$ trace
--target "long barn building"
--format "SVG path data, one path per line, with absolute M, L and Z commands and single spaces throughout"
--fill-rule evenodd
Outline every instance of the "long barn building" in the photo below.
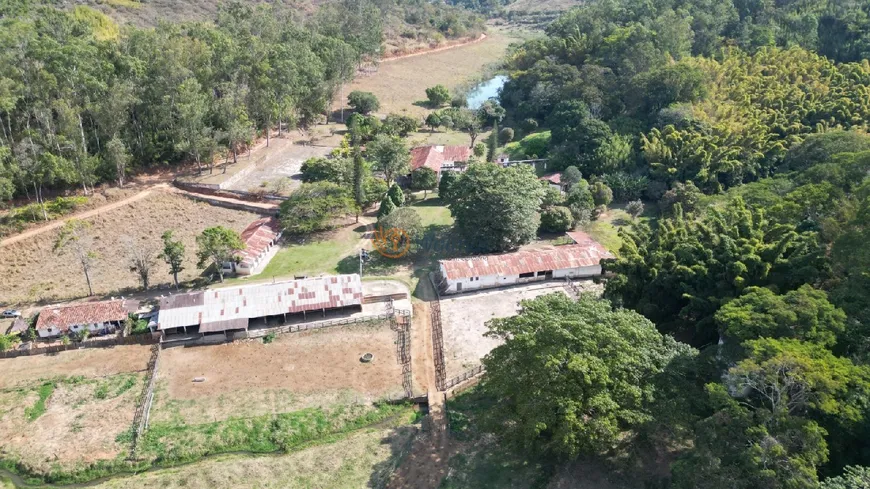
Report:
M 602 245 L 583 233 L 570 233 L 575 244 L 498 254 L 477 256 L 440 261 L 440 289 L 443 294 L 450 294 L 488 288 L 555 279 L 586 278 L 602 275 L 601 259 L 614 258 Z
M 325 276 L 274 283 L 223 288 L 172 295 L 160 299 L 157 329 L 165 334 L 182 333 L 223 333 L 248 330 L 250 322 L 259 319 L 280 318 L 286 321 L 290 316 L 344 309 L 360 310 L 362 306 L 362 288 L 360 275 Z

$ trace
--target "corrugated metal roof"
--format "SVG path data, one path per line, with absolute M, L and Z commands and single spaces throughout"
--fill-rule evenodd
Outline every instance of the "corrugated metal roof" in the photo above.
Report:
M 526 273 L 553 270 L 560 270 L 591 266 L 599 264 L 601 259 L 614 257 L 601 245 L 592 239 L 592 243 L 580 245 L 569 245 L 492 255 L 486 255 L 440 261 L 442 271 L 447 279 L 453 280 L 474 277 L 497 276 L 512 276 Z
M 138 308 L 140 302 L 132 300 L 115 300 L 64 305 L 48 306 L 40 312 L 36 326 L 36 330 L 44 330 L 50 328 L 55 328 L 61 332 L 69 330 L 70 326 L 125 320 L 130 312 Z
M 158 326 L 160 330 L 185 326 L 201 326 L 238 319 L 247 319 L 291 313 L 330 309 L 362 304 L 362 287 L 359 275 L 354 275 L 327 276 L 275 283 L 216 289 L 193 293 L 201 295 L 201 303 L 197 304 L 198 300 L 172 300 L 161 299 L 161 308 L 158 319 Z M 163 303 L 191 303 L 191 306 L 163 308 Z
M 200 333 L 205 333 L 220 332 L 230 330 L 236 330 L 247 329 L 249 318 L 235 318 L 233 319 L 219 321 L 215 321 L 201 324 L 199 330 Z
M 246 245 L 246 249 L 239 252 L 242 259 L 240 264 L 248 268 L 253 265 L 254 260 L 263 254 L 267 247 L 281 236 L 281 230 L 278 220 L 274 217 L 264 217 L 253 222 L 242 232 L 241 238 Z

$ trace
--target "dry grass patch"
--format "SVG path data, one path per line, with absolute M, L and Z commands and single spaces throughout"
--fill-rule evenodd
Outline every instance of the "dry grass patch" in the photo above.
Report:
M 140 372 L 145 370 L 151 353 L 151 347 L 146 345 L 128 345 L 109 348 L 97 348 L 73 350 L 47 355 L 24 356 L 15 358 L 0 359 L 0 390 L 31 385 L 39 381 L 66 376 L 78 376 L 86 378 L 106 377 L 122 373 Z
M 102 489 L 153 488 L 170 489 L 176 488 L 197 489 L 234 489 L 243 487 L 274 488 L 345 488 L 382 487 L 393 468 L 399 462 L 409 446 L 416 430 L 411 427 L 364 430 L 332 443 L 320 445 L 289 454 L 257 456 L 225 456 L 174 469 L 161 470 L 107 482 L 95 487 Z
M 138 287 L 137 275 L 130 272 L 125 254 L 124 240 L 129 237 L 159 251 L 162 247 L 161 234 L 171 228 L 187 247 L 187 254 L 180 280 L 189 280 L 201 274 L 195 265 L 195 236 L 207 227 L 220 225 L 241 231 L 258 216 L 252 213 L 216 207 L 180 196 L 161 192 L 156 192 L 146 198 L 88 219 L 91 224 L 90 234 L 95 237 L 93 250 L 97 255 L 91 275 L 95 294 L 110 294 L 127 289 Z M 80 267 L 68 249 L 56 254 L 52 249 L 58 231 L 51 231 L 3 248 L 3 253 L 16 258 L 0 261 L 0 276 L 5 277 L 0 286 L 0 302 L 16 304 L 83 297 L 87 294 L 85 279 Z M 160 260 L 153 272 L 153 283 L 167 285 L 172 281 L 167 266 Z
M 113 460 L 126 453 L 129 446 L 120 435 L 129 430 L 133 420 L 136 399 L 141 391 L 144 373 L 126 373 L 98 379 L 87 379 L 79 377 L 52 380 L 22 388 L 0 392 L 0 455 L 3 459 L 19 461 L 32 471 L 42 473 L 57 470 L 71 470 L 101 461 Z M 43 399 L 40 391 L 47 391 L 48 395 Z
M 308 332 L 280 335 L 270 345 L 256 340 L 221 345 L 166 349 L 162 352 L 158 374 L 158 392 L 152 415 L 153 421 L 192 424 L 217 421 L 233 417 L 249 417 L 295 411 L 308 408 L 371 402 L 402 393 L 402 370 L 396 355 L 396 333 L 390 329 L 389 322 L 336 327 Z M 374 362 L 362 363 L 359 356 L 367 352 L 374 353 Z M 204 377 L 206 382 L 191 382 L 195 377 Z
M 381 102 L 380 113 L 405 113 L 415 116 L 422 116 L 430 111 L 426 108 L 414 105 L 415 101 L 426 101 L 425 88 L 440 84 L 444 85 L 452 90 L 478 75 L 488 66 L 501 60 L 506 52 L 508 45 L 516 40 L 510 32 L 491 30 L 485 40 L 456 48 L 382 63 L 374 75 L 358 77 L 345 91 L 346 94 L 354 90 L 373 92 Z

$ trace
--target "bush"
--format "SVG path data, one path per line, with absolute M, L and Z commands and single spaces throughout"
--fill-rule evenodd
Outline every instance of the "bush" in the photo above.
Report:
M 612 190 L 614 200 L 618 202 L 625 202 L 635 200 L 639 200 L 643 195 L 650 181 L 645 176 L 636 176 L 623 172 L 614 173 L 602 175 L 600 179 Z
M 270 332 L 264 336 L 262 340 L 264 344 L 269 344 L 273 342 L 276 338 L 276 333 L 272 332 Z
M 405 196 L 401 188 L 398 184 L 393 184 L 388 190 L 387 194 L 395 205 L 396 208 L 401 207 L 405 205 Z
M 508 127 L 504 127 L 499 133 L 498 137 L 500 145 L 504 145 L 512 141 L 513 141 L 515 134 L 513 129 Z
M 626 206 L 625 210 L 630 214 L 632 218 L 636 218 L 642 214 L 644 210 L 644 204 L 639 200 L 630 201 Z
M 451 107 L 454 108 L 462 108 L 467 107 L 467 100 L 464 96 L 457 95 L 451 99 Z
M 672 212 L 675 205 L 680 204 L 684 212 L 692 212 L 698 204 L 703 194 L 692 182 L 682 183 L 676 182 L 671 189 L 664 194 L 660 201 L 662 211 L 668 213 Z
M 342 185 L 352 182 L 353 168 L 353 161 L 347 158 L 332 158 L 316 157 L 306 160 L 301 167 L 301 178 L 304 183 L 309 183 L 321 181 L 327 181 Z
M 487 146 L 483 143 L 478 143 L 473 147 L 473 152 L 474 156 L 479 158 L 484 156 L 486 154 L 487 150 Z
M 377 217 L 379 221 L 395 211 L 397 207 L 393 201 L 387 193 L 383 198 L 380 204 L 378 212 Z
M 419 122 L 416 118 L 408 116 L 395 114 L 390 114 L 383 121 L 380 128 L 380 132 L 392 135 L 396 135 L 402 137 L 407 137 L 409 133 L 416 132 L 419 128 Z
M 358 112 L 366 115 L 379 109 L 380 108 L 380 104 L 376 96 L 372 92 L 352 91 L 348 97 L 348 105 Z
M 445 86 L 441 85 L 436 85 L 436 86 L 428 88 L 425 90 L 430 106 L 435 107 L 439 107 L 443 105 L 450 100 L 450 95 L 449 91 Z
M 603 206 L 605 207 L 611 203 L 613 199 L 613 192 L 607 185 L 599 181 L 594 183 L 589 188 L 596 206 Z
M 570 230 L 574 221 L 572 213 L 569 208 L 561 206 L 554 206 L 546 209 L 541 213 L 541 217 L 540 230 L 548 232 L 564 232 Z
M 290 234 L 302 235 L 332 229 L 334 219 L 351 214 L 356 211 L 356 204 L 347 189 L 331 182 L 305 183 L 292 193 L 288 199 L 281 203 L 279 213 L 280 222 L 284 230 Z

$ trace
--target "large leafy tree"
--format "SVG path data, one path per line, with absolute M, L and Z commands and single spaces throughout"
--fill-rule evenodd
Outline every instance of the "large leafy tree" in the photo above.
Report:
M 665 372 L 672 360 L 694 354 L 691 348 L 659 333 L 650 321 L 631 311 L 612 308 L 609 302 L 588 297 L 575 301 L 561 294 L 553 294 L 522 302 L 522 310 L 517 316 L 489 321 L 487 335 L 504 341 L 484 358 L 486 373 L 481 389 L 496 401 L 487 414 L 489 427 L 510 442 L 561 458 L 574 458 L 582 454 L 595 454 L 612 448 L 624 433 L 650 420 L 650 406 L 657 398 L 655 377 Z
M 471 249 L 480 252 L 490 252 L 512 250 L 534 239 L 538 226 L 537 212 L 544 194 L 544 190 L 531 167 L 524 165 L 511 166 L 506 168 L 490 163 L 474 163 L 450 185 L 448 194 L 441 197 L 449 199 L 449 207 L 456 222 L 456 228 Z
M 223 267 L 225 263 L 237 261 L 237 257 L 236 253 L 245 249 L 245 244 L 238 233 L 222 226 L 215 226 L 204 230 L 201 234 L 196 237 L 197 248 L 198 268 L 205 269 L 212 265 L 217 272 L 221 282 L 225 281 Z
M 723 335 L 738 342 L 762 338 L 794 338 L 815 342 L 831 348 L 836 342 L 838 335 L 842 334 L 845 328 L 846 316 L 844 312 L 829 302 L 827 294 L 808 285 L 804 285 L 797 289 L 780 295 L 766 288 L 756 287 L 748 287 L 741 296 L 725 304 L 715 315 L 715 319 Z
M 384 134 L 380 134 L 373 139 L 366 147 L 366 154 L 373 165 L 374 169 L 381 171 L 389 184 L 398 176 L 408 173 L 409 168 L 410 154 L 406 143 L 400 138 Z
M 638 224 L 630 231 L 620 231 L 625 241 L 618 257 L 604 266 L 616 275 L 606 284 L 606 295 L 618 303 L 636 310 L 656 322 L 664 331 L 694 332 L 694 343 L 700 345 L 717 340 L 717 328 L 712 318 L 722 305 L 741 294 L 747 287 L 775 285 L 783 290 L 790 290 L 823 276 L 826 271 L 825 259 L 814 233 L 798 231 L 794 226 L 772 222 L 761 209 L 751 209 L 738 197 L 721 208 L 712 208 L 700 219 L 684 215 L 678 206 L 675 217 L 662 220 L 654 231 L 645 224 Z
M 350 191 L 346 188 L 331 182 L 324 181 L 314 183 L 304 184 L 290 195 L 291 196 L 280 205 L 280 222 L 285 231 L 291 234 L 302 235 L 332 229 L 335 219 L 352 214 L 356 211 L 356 204 Z

